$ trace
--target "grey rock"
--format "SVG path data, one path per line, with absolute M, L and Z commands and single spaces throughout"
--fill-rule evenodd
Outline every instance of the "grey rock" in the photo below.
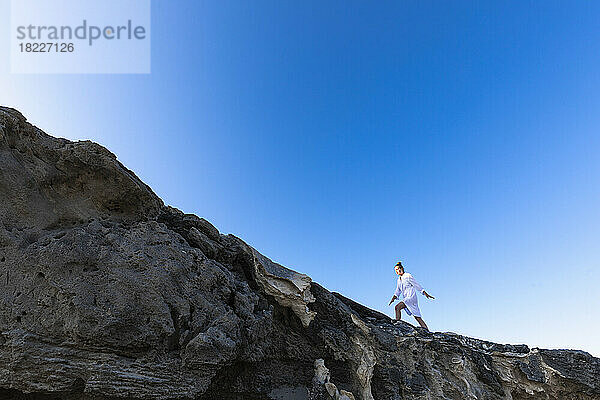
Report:
M 166 205 L 110 152 L 97 144 L 53 138 L 30 124 L 18 111 L 0 106 L 0 283 L 0 399 L 172 399 L 225 400 L 354 398 L 358 400 L 429 399 L 600 399 L 600 360 L 582 351 L 531 349 L 524 345 L 502 345 L 448 333 L 429 333 L 371 310 L 337 293 L 331 293 L 305 275 L 276 264 L 237 237 L 222 234 L 206 220 Z
M 319 359 L 314 361 L 315 369 L 314 380 L 319 384 L 324 384 L 329 382 L 330 378 L 330 374 L 329 370 L 325 367 L 324 361 L 323 359 Z
M 354 395 L 350 392 L 343 390 L 341 390 L 340 393 L 339 400 L 355 400 L 355 399 Z
M 339 397 L 339 392 L 335 384 L 328 382 L 324 384 L 328 394 L 333 398 L 335 398 Z

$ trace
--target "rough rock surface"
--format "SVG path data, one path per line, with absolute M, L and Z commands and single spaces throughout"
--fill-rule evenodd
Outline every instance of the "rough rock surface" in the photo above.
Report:
M 600 360 L 580 351 L 531 349 L 524 345 L 501 345 L 447 333 L 427 333 L 406 323 L 394 323 L 388 317 L 327 290 L 305 276 L 274 263 L 235 236 L 220 234 L 208 221 L 167 206 L 108 150 L 94 143 L 53 138 L 27 123 L 23 115 L 12 109 L 0 107 L 0 399 L 198 399 L 203 400 L 434 399 L 600 399 Z

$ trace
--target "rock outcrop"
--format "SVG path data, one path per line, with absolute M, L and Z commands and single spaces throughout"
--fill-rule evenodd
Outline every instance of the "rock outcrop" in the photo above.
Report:
M 447 333 L 428 333 L 402 322 L 398 323 L 339 294 L 329 292 L 307 276 L 278 265 L 233 235 L 222 235 L 208 221 L 167 206 L 108 150 L 92 142 L 73 142 L 52 137 L 29 124 L 18 111 L 0 107 L 0 399 L 114 399 L 285 400 L 350 399 L 362 400 L 437 399 L 600 399 L 600 361 L 582 351 L 531 349 L 524 345 L 501 345 Z

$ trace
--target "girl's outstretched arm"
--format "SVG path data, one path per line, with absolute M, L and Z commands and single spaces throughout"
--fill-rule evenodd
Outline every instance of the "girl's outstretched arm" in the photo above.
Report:
M 409 281 L 410 281 L 413 287 L 421 292 L 426 298 L 435 299 L 433 296 L 429 295 L 421 285 L 416 281 L 412 275 L 409 276 Z
M 395 299 L 396 301 L 397 297 L 395 294 L 391 299 L 389 303 L 388 302 L 388 306 L 392 304 L 394 301 Z
M 409 275 L 408 278 L 409 281 L 413 287 L 417 290 L 422 293 L 425 291 L 423 287 L 416 281 L 412 275 Z
M 399 298 L 401 292 L 400 281 L 398 280 L 394 294 L 388 305 L 390 305 L 394 302 L 393 301 Z

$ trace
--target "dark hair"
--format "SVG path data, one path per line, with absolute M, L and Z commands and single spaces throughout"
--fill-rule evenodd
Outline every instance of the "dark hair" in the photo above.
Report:
M 403 270 L 404 268 L 401 261 L 400 261 L 394 266 L 400 266 Z

